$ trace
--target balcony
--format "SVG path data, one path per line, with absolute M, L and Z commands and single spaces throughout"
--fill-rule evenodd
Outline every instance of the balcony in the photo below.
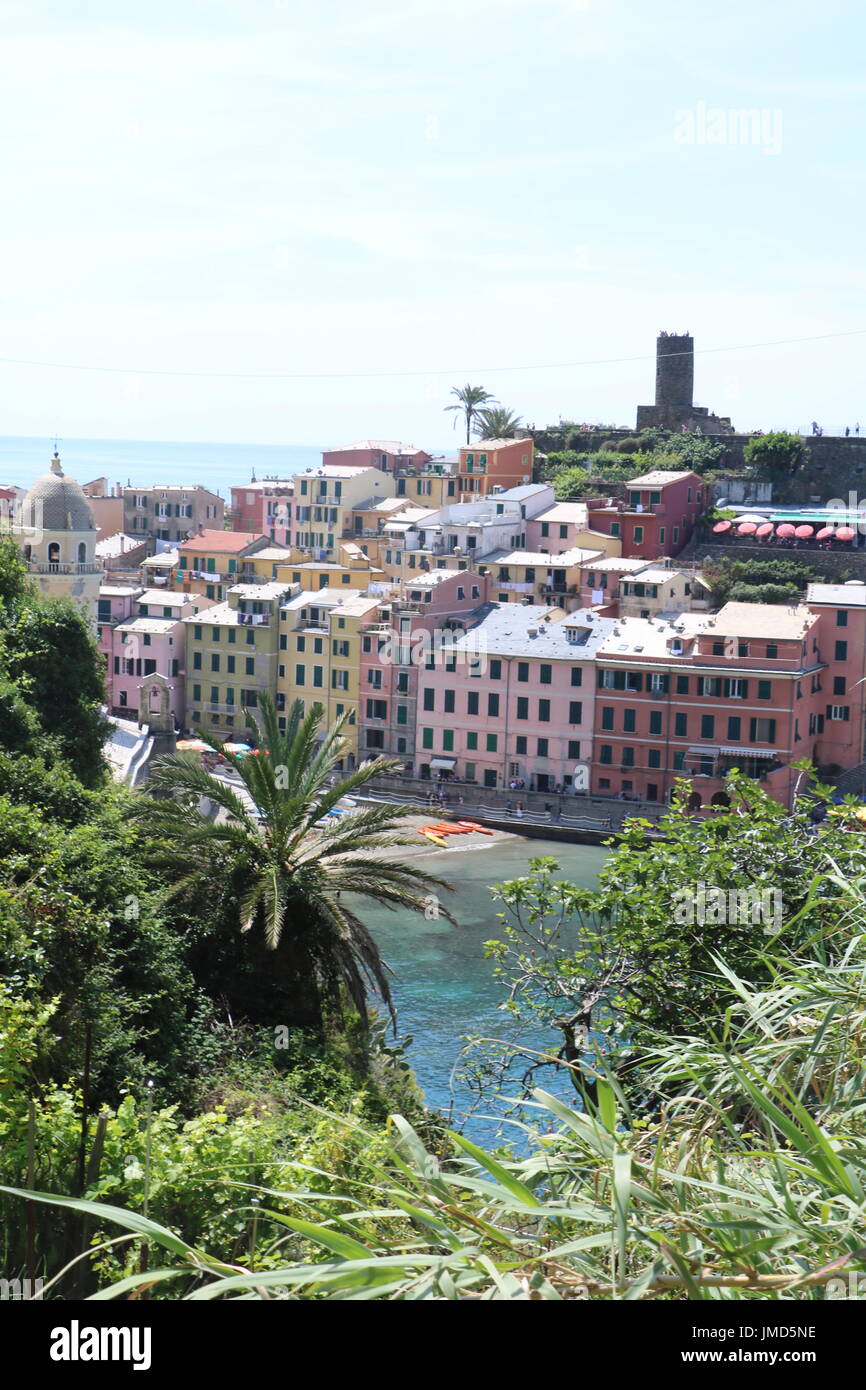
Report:
M 270 614 L 257 614 L 238 611 L 238 621 L 240 625 L 247 626 L 268 626 L 270 623 Z
M 27 567 L 29 573 L 48 575 L 100 575 L 104 573 L 104 565 L 97 564 L 61 563 L 63 562 L 48 563 L 29 561 Z

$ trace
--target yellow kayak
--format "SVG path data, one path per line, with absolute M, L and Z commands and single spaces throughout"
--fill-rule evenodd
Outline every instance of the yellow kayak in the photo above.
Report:
M 427 829 L 420 829 L 419 833 L 427 838 L 432 842 L 442 847 L 447 847 L 447 841 L 442 835 L 438 834 L 431 830 Z

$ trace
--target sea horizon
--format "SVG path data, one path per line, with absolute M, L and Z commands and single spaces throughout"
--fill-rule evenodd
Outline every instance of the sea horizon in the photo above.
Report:
M 147 487 L 168 484 L 201 484 L 230 500 L 230 486 L 247 482 L 253 477 L 290 477 L 307 468 L 320 465 L 323 445 L 273 445 L 160 440 L 59 438 L 57 446 L 65 472 L 82 485 L 105 475 L 110 486 L 120 484 Z M 0 484 L 15 484 L 27 488 L 49 468 L 55 442 L 51 436 L 0 436 Z

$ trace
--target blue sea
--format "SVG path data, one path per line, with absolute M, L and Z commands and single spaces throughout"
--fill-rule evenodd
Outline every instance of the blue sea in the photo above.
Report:
M 248 482 L 253 474 L 260 479 L 269 476 L 287 477 L 321 463 L 322 445 L 266 445 L 68 438 L 57 443 L 65 472 L 82 485 L 104 475 L 111 486 L 118 483 L 142 486 L 191 483 L 206 486 L 230 501 L 230 486 Z M 49 467 L 54 448 L 54 438 L 0 436 L 0 482 L 28 487 Z

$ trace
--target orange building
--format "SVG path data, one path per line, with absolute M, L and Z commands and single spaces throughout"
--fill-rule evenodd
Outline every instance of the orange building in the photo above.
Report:
M 458 501 L 471 501 L 499 489 L 506 490 L 531 482 L 534 462 L 534 443 L 531 438 L 486 440 L 460 448 L 457 475 Z

